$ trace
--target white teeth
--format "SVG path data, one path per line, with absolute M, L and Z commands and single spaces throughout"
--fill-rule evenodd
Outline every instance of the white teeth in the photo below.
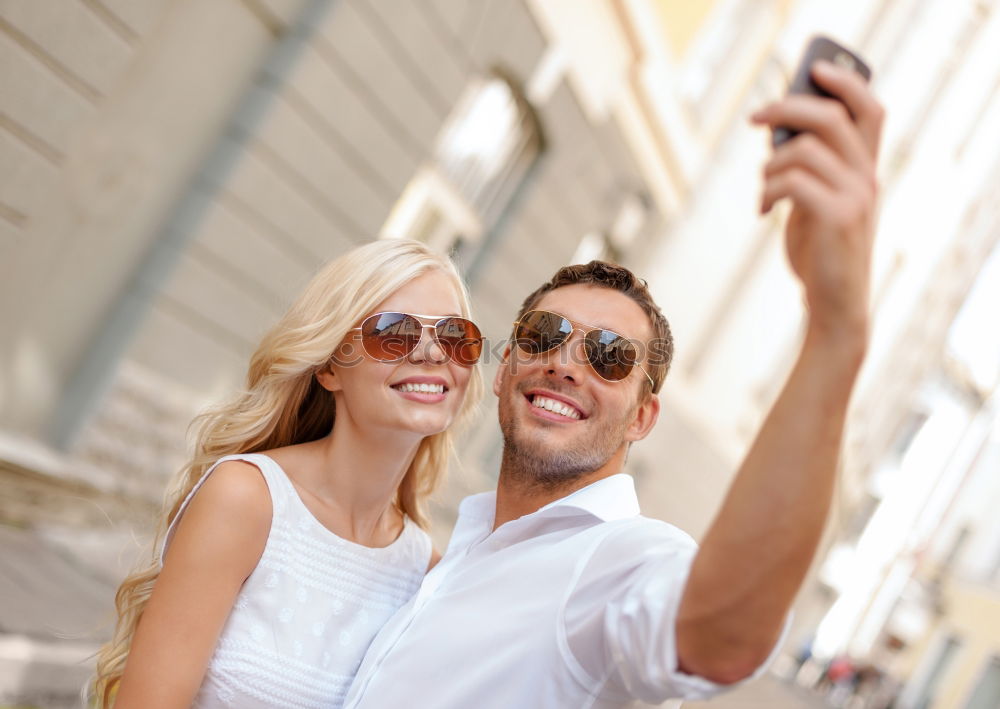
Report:
M 536 395 L 531 402 L 533 406 L 553 412 L 572 419 L 580 419 L 580 413 L 575 409 L 559 401 Z
M 444 385 L 440 384 L 412 383 L 405 383 L 395 387 L 400 391 L 405 392 L 412 392 L 438 394 L 444 393 Z

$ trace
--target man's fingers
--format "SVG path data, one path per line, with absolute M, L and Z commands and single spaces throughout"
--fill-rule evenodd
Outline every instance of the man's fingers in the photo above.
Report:
M 764 167 L 765 180 L 792 167 L 799 167 L 814 175 L 829 187 L 840 190 L 851 189 L 853 174 L 836 153 L 814 135 L 809 133 L 801 133 L 777 148 L 772 158 Z
M 812 77 L 819 86 L 843 101 L 853 118 L 872 158 L 877 156 L 882 126 L 884 119 L 884 109 L 874 96 L 867 82 L 857 73 L 826 61 L 817 61 L 812 68 Z
M 765 182 L 761 208 L 762 215 L 768 213 L 777 201 L 786 197 L 791 199 L 796 206 L 814 214 L 820 214 L 834 210 L 837 202 L 837 193 L 821 180 L 818 176 L 799 166 L 793 166 L 773 175 Z
M 766 107 L 752 116 L 754 122 L 766 124 L 772 127 L 783 126 L 802 132 L 811 132 L 824 141 L 849 164 L 856 168 L 869 171 L 874 159 L 843 103 L 835 99 L 798 94 L 792 94 L 777 102 Z

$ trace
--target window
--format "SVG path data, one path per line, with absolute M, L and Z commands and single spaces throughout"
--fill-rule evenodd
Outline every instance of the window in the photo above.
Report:
M 542 149 L 543 141 L 536 116 L 517 86 L 499 70 L 473 80 L 460 97 L 435 140 L 431 160 L 421 168 L 405 189 L 382 229 L 382 238 L 403 237 L 420 239 L 440 250 L 451 253 L 461 265 L 468 266 L 486 235 L 495 228 Z
M 617 213 L 606 231 L 590 231 L 582 237 L 571 260 L 575 264 L 587 263 L 595 259 L 613 262 L 619 262 L 636 243 L 641 233 L 646 229 L 651 209 L 651 200 L 647 194 L 639 192 L 626 192 L 622 198 Z

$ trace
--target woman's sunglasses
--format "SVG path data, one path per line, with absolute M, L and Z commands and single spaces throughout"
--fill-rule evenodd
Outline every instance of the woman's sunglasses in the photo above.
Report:
M 633 341 L 612 331 L 600 328 L 593 328 L 573 321 L 559 314 L 541 310 L 532 310 L 524 314 L 514 325 L 513 340 L 522 351 L 535 355 L 558 348 L 567 341 L 576 329 L 583 333 L 585 354 L 591 367 L 604 380 L 614 382 L 623 381 L 637 366 L 654 386 L 653 377 L 637 362 L 639 349 Z
M 463 366 L 472 366 L 479 360 L 482 351 L 483 339 L 479 328 L 470 320 L 459 317 L 443 317 L 411 314 L 398 312 L 382 312 L 366 317 L 360 325 L 350 331 L 360 331 L 363 349 L 367 355 L 376 360 L 384 362 L 398 361 L 413 352 L 419 344 L 424 328 L 431 328 L 436 342 L 450 359 Z M 420 319 L 437 321 L 432 325 L 420 323 Z

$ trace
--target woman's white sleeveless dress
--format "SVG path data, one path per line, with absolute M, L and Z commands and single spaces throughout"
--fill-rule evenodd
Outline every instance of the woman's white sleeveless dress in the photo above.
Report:
M 386 548 L 371 548 L 342 539 L 323 526 L 306 507 L 286 474 L 275 461 L 263 454 L 246 454 L 223 457 L 208 470 L 185 500 L 165 537 L 161 558 L 188 503 L 217 465 L 228 460 L 244 460 L 259 468 L 270 491 L 273 513 L 270 531 L 260 561 L 242 587 L 221 634 L 193 707 L 200 709 L 235 708 L 329 709 L 341 706 L 362 658 L 378 630 L 417 590 L 429 563 L 432 545 L 428 535 L 407 517 L 401 535 Z

